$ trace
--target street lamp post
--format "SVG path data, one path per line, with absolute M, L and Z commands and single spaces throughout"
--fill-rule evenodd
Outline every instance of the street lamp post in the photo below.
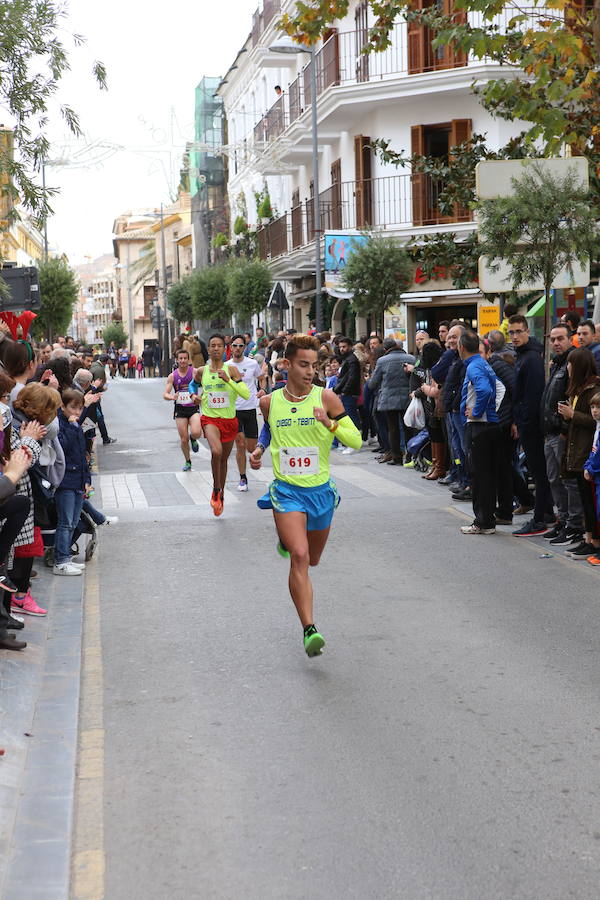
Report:
M 163 205 L 161 202 L 160 213 L 161 251 L 161 271 L 162 293 L 163 324 L 162 335 L 162 342 L 161 341 L 161 331 L 159 325 L 159 343 L 162 343 L 162 352 L 161 367 L 162 374 L 166 374 L 165 368 L 167 353 L 167 344 L 168 340 L 167 333 L 167 302 L 166 298 L 167 290 L 166 253 L 164 226 L 164 218 Z
M 312 148 L 313 203 L 314 242 L 315 246 L 315 314 L 317 331 L 320 332 L 324 329 L 322 287 L 321 238 L 321 215 L 319 193 L 318 149 L 317 90 L 317 54 L 314 45 L 309 48 L 304 48 L 292 42 L 284 41 L 271 45 L 270 50 L 275 53 L 290 54 L 306 53 L 310 55 Z

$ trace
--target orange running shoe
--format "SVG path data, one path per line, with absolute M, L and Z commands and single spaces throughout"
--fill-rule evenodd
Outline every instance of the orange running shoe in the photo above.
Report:
M 595 566 L 600 566 L 600 557 L 595 555 L 594 556 L 588 557 L 587 561 L 590 565 Z

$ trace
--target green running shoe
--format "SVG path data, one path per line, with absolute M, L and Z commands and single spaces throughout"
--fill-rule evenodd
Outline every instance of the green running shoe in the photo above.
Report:
M 191 471 L 192 467 L 192 465 L 190 461 L 186 461 L 182 469 L 183 472 Z
M 197 453 L 199 450 L 199 445 L 197 440 L 195 439 L 191 439 L 191 448 L 194 453 Z
M 325 641 L 322 635 L 319 633 L 314 625 L 309 625 L 304 630 L 304 649 L 309 657 L 320 656 L 325 645 Z
M 290 558 L 290 554 L 288 550 L 283 546 L 281 542 L 278 542 L 277 547 L 276 546 L 277 551 L 281 557 L 288 559 Z

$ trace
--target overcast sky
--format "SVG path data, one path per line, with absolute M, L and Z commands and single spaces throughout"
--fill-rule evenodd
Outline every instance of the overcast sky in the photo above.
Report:
M 72 69 L 61 87 L 61 99 L 69 102 L 79 114 L 86 139 L 75 143 L 55 116 L 49 129 L 53 145 L 53 158 L 88 164 L 86 168 L 56 167 L 47 171 L 47 183 L 61 188 L 61 195 L 52 202 L 56 213 L 48 222 L 50 245 L 66 253 L 73 265 L 112 250 L 111 237 L 114 217 L 130 208 L 153 207 L 167 202 L 186 141 L 194 138 L 194 88 L 204 75 L 223 76 L 251 29 L 251 16 L 259 0 L 182 0 L 158 5 L 138 0 L 104 0 L 100 4 L 84 0 L 70 0 L 65 28 L 88 38 L 85 46 L 71 52 Z M 99 92 L 91 75 L 92 61 L 101 58 L 108 70 L 109 92 Z

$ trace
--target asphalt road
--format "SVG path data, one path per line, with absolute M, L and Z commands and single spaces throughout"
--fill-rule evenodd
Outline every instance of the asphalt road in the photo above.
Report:
M 457 900 L 598 898 L 600 891 L 600 573 L 585 563 L 539 556 L 549 548 L 541 540 L 461 535 L 463 521 L 444 488 L 424 482 L 415 472 L 375 464 L 370 452 L 334 458 L 342 501 L 322 564 L 314 574 L 317 624 L 328 640 L 324 657 L 308 661 L 302 649 L 302 633 L 287 593 L 287 564 L 276 554 L 272 517 L 255 506 L 265 484 L 252 479 L 250 493 L 238 495 L 234 477 L 222 519 L 215 520 L 208 506 L 208 456 L 202 449 L 191 476 L 183 475 L 175 427 L 159 381 L 113 383 L 103 406 L 117 444 L 99 450 L 98 498 L 121 522 L 104 533 L 99 559 L 104 681 L 104 804 L 105 896 L 111 900 L 193 898 L 208 900 L 392 898 Z

